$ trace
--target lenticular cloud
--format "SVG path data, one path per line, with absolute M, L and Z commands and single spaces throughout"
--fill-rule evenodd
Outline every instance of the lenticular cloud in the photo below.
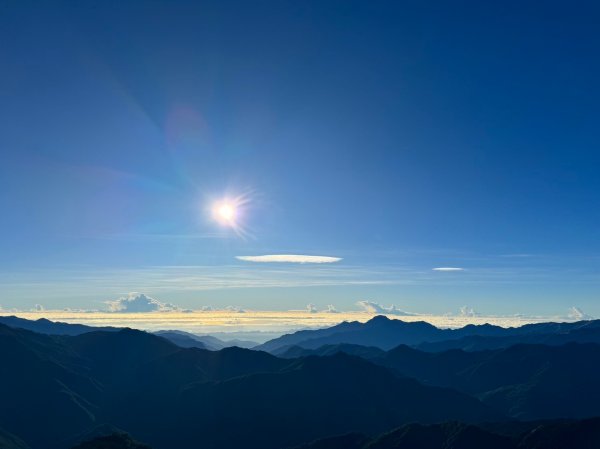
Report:
M 242 261 L 266 263 L 314 263 L 318 264 L 329 263 L 333 263 L 341 260 L 343 258 L 326 256 L 305 255 L 283 254 L 277 255 L 269 255 L 247 256 L 236 256 L 237 259 Z

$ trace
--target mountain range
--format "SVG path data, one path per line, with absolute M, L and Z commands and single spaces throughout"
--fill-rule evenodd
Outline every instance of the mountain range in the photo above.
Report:
M 83 448 L 104 447 L 146 447 L 122 435 L 126 433 L 156 449 L 216 448 L 282 449 L 303 445 L 307 448 L 469 448 L 474 447 L 540 449 L 577 430 L 595 439 L 589 419 L 600 415 L 600 345 L 592 343 L 515 344 L 497 349 L 473 350 L 452 349 L 430 352 L 417 349 L 432 335 L 455 341 L 470 337 L 495 338 L 549 335 L 578 337 L 581 332 L 595 333 L 597 322 L 550 323 L 506 330 L 492 326 L 472 326 L 456 331 L 438 329 L 425 323 L 408 323 L 377 317 L 366 323 L 347 323 L 315 331 L 303 331 L 267 342 L 266 347 L 279 355 L 236 347 L 210 350 L 176 344 L 164 336 L 131 329 L 69 329 L 66 323 L 41 322 L 48 333 L 26 331 L 25 326 L 40 328 L 38 322 L 11 321 L 15 326 L 0 325 L 0 447 L 19 449 L 69 449 L 85 441 L 105 446 L 79 446 Z M 412 343 L 387 348 L 396 339 Z M 315 346 L 315 340 L 341 342 Z M 193 334 L 174 333 L 193 340 Z M 534 421 L 543 432 L 534 433 Z
M 326 356 L 338 353 L 346 353 L 364 358 L 372 363 L 387 367 L 400 375 L 414 378 L 425 384 L 452 388 L 475 396 L 487 404 L 509 416 L 520 419 L 563 418 L 576 418 L 599 415 L 600 385 L 596 378 L 600 365 L 600 345 L 570 343 L 560 346 L 519 344 L 503 349 L 483 351 L 471 351 L 453 350 L 431 353 L 418 350 L 403 344 L 387 352 L 378 348 L 344 344 L 324 346 L 315 350 L 309 350 L 296 347 L 290 348 L 282 357 Z
M 364 323 L 358 322 L 345 322 L 325 329 L 303 330 L 276 338 L 254 348 L 258 350 L 263 350 L 278 355 L 283 353 L 293 346 L 309 349 L 316 349 L 325 345 L 348 344 L 377 347 L 384 350 L 388 350 L 402 344 L 430 351 L 453 349 L 476 350 L 507 347 L 519 343 L 563 344 L 568 342 L 593 343 L 600 343 L 600 320 L 594 320 L 565 323 L 540 323 L 508 328 L 487 324 L 479 325 L 469 325 L 456 329 L 441 329 L 422 321 L 408 322 L 380 315 Z
M 54 335 L 64 335 L 75 336 L 90 332 L 103 331 L 112 332 L 120 330 L 124 328 L 110 327 L 99 327 L 51 321 L 47 319 L 43 318 L 36 320 L 29 320 L 13 316 L 0 316 L 0 323 L 10 327 L 24 329 L 39 333 Z M 222 340 L 210 335 L 199 335 L 177 330 L 162 330 L 155 333 L 169 340 L 181 347 L 194 347 L 203 349 L 216 350 L 234 346 L 249 348 L 256 346 L 255 342 L 237 339 L 226 340 Z
M 223 340 L 210 335 L 198 335 L 178 330 L 163 330 L 154 332 L 181 347 L 188 348 L 193 347 L 217 351 L 224 348 L 235 346 L 269 352 L 275 355 L 289 357 L 295 351 L 302 349 L 315 349 L 343 344 L 372 347 L 388 350 L 400 345 L 408 345 L 427 352 L 438 352 L 453 349 L 461 349 L 467 351 L 478 351 L 505 348 L 519 343 L 551 345 L 560 345 L 571 342 L 584 343 L 600 343 L 600 320 L 588 320 L 564 323 L 539 323 L 507 328 L 488 324 L 478 325 L 469 325 L 456 329 L 441 329 L 425 322 L 408 322 L 379 315 L 364 323 L 358 322 L 344 322 L 329 328 L 299 331 L 272 339 L 259 345 L 251 341 L 236 339 Z M 43 318 L 33 321 L 13 316 L 0 316 L 0 324 L 45 334 L 74 336 L 99 330 L 113 332 L 122 329 L 113 327 L 97 327 L 51 321 Z
M 248 448 L 276 448 L 298 444 L 307 439 L 354 430 L 378 432 L 415 419 L 424 422 L 457 419 L 472 422 L 503 419 L 502 415 L 471 396 L 451 389 L 424 385 L 413 379 L 397 376 L 387 368 L 370 363 L 363 359 L 342 354 L 331 357 L 310 357 L 293 360 L 278 358 L 264 352 L 235 348 L 227 348 L 217 352 L 193 348 L 181 348 L 161 337 L 144 332 L 128 329 L 112 332 L 101 331 L 72 336 L 45 335 L 0 325 L 0 348 L 3 359 L 0 370 L 0 395 L 3 399 L 0 411 L 0 423 L 5 430 L 20 437 L 32 448 L 60 448 L 71 437 L 103 423 L 110 423 L 157 447 L 195 447 L 200 439 L 204 448 L 235 447 L 241 444 Z

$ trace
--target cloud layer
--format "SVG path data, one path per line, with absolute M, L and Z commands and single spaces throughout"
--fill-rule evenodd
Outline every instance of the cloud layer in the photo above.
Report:
M 376 302 L 365 300 L 357 301 L 357 305 L 367 312 L 375 314 L 385 314 L 401 316 L 414 316 L 414 314 L 403 311 L 397 308 L 393 305 L 386 307 Z
M 338 257 L 307 255 L 284 254 L 277 255 L 269 255 L 247 256 L 235 256 L 239 260 L 252 262 L 273 263 L 314 263 L 318 264 L 327 263 L 335 263 L 343 259 Z
M 464 268 L 456 267 L 437 267 L 432 269 L 433 271 L 446 272 L 455 272 L 464 271 Z
M 176 311 L 181 310 L 171 303 L 164 303 L 158 300 L 137 292 L 130 292 L 127 297 L 122 297 L 116 300 L 110 301 L 106 301 L 110 312 L 133 313 L 159 312 Z

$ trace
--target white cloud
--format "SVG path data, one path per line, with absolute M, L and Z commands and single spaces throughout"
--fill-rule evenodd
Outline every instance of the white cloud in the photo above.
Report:
M 329 313 L 340 313 L 335 307 L 334 305 L 329 304 L 328 306 L 327 304 L 327 309 L 322 312 Z
M 479 315 L 472 307 L 464 306 L 462 306 L 459 312 L 460 316 L 465 317 L 474 317 Z
M 277 255 L 270 255 L 248 256 L 235 256 L 239 260 L 252 262 L 271 263 L 314 263 L 318 264 L 327 263 L 333 263 L 341 260 L 343 258 L 326 256 L 303 255 L 285 254 L 281 254 Z
M 464 268 L 456 267 L 437 267 L 432 269 L 433 271 L 446 272 L 455 272 L 464 271 Z
M 45 310 L 44 306 L 40 304 L 35 304 L 33 311 L 41 312 Z
M 591 320 L 595 318 L 583 312 L 580 308 L 576 307 L 571 307 L 568 314 L 568 318 L 575 320 L 581 321 L 582 320 Z
M 386 314 L 404 316 L 413 316 L 414 314 L 403 311 L 397 308 L 393 305 L 386 307 L 376 302 L 366 300 L 362 300 L 355 303 L 369 313 L 380 314 Z
M 312 304 L 308 304 L 306 308 L 309 313 L 317 313 L 318 311 L 318 310 L 315 305 L 311 303 Z
M 135 313 L 176 311 L 180 308 L 170 303 L 164 303 L 158 300 L 137 292 L 130 292 L 127 297 L 122 297 L 116 300 L 106 301 L 110 312 Z
M 243 309 L 237 306 L 228 306 L 223 310 L 226 310 L 230 312 L 240 313 L 244 313 L 247 312 Z

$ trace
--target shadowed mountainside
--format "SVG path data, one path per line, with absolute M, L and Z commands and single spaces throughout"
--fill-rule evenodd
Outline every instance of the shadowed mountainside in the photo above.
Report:
M 134 440 L 128 435 L 123 433 L 115 433 L 105 436 L 97 437 L 91 440 L 85 441 L 73 447 L 73 449 L 151 449 L 150 447 Z
M 322 439 L 298 447 L 295 449 L 483 449 L 563 449 L 567 448 L 588 449 L 597 449 L 600 445 L 600 418 L 579 421 L 535 422 L 525 424 L 513 423 L 504 424 L 501 430 L 492 428 L 495 426 L 478 426 L 455 422 L 429 425 L 409 424 L 374 438 L 370 438 L 361 434 L 350 434 Z
M 376 437 L 371 437 L 358 433 L 352 433 L 320 439 L 297 447 L 295 449 L 504 449 L 563 449 L 567 448 L 588 449 L 597 449 L 600 445 L 600 418 L 579 421 L 531 422 L 524 423 L 510 422 L 499 424 L 476 425 L 454 422 L 426 425 L 414 423 L 406 425 Z M 117 433 L 96 438 L 81 444 L 71 449 L 151 449 L 147 446 L 136 442 L 127 435 Z
M 433 422 L 446 420 L 448 416 L 459 416 L 462 421 L 477 422 L 502 418 L 472 398 L 449 389 L 425 387 L 412 379 L 397 377 L 388 370 L 352 356 L 340 354 L 330 357 L 310 357 L 295 361 L 279 372 L 240 377 L 214 384 L 192 384 L 182 396 L 184 414 L 180 419 L 186 419 L 185 430 L 194 427 L 193 416 L 215 432 L 223 447 L 251 447 L 260 448 L 289 446 L 320 434 L 341 433 L 359 429 L 371 433 L 394 427 L 394 423 L 414 421 Z M 209 447 L 213 447 L 210 437 L 205 435 L 204 443 Z M 212 404 L 209 408 L 203 407 L 199 409 L 198 404 Z M 236 429 L 235 435 L 227 430 L 232 427 Z
M 207 449 L 242 446 L 249 449 L 276 449 L 293 446 L 329 435 L 357 432 L 372 435 L 412 422 L 423 424 L 450 421 L 467 423 L 502 422 L 507 417 L 522 419 L 578 418 L 600 416 L 600 345 L 570 343 L 562 346 L 520 344 L 501 349 L 472 352 L 457 350 L 428 353 L 403 344 L 387 351 L 378 348 L 344 343 L 309 349 L 298 346 L 285 347 L 280 358 L 266 352 L 233 347 L 215 351 L 196 348 L 182 348 L 155 334 L 129 329 L 87 332 L 76 336 L 40 334 L 0 324 L 0 398 L 0 423 L 4 440 L 18 436 L 33 449 L 66 449 L 84 440 L 125 431 L 158 449 L 203 447 Z M 489 426 L 447 425 L 443 427 L 406 427 L 399 441 L 420 441 L 423 431 L 431 436 L 432 447 L 452 436 L 453 441 L 485 441 L 491 431 L 490 448 L 502 433 Z M 593 322 L 566 324 L 544 323 L 544 332 L 594 331 Z M 398 326 L 383 317 L 367 323 L 397 332 Z M 520 423 L 509 423 L 512 441 L 526 430 Z M 546 431 L 556 433 L 555 441 L 572 428 L 563 423 Z M 541 327 L 512 331 L 530 335 Z M 498 332 L 495 328 L 483 327 L 488 332 Z M 537 441 L 532 433 L 527 441 Z
M 26 443 L 19 438 L 12 434 L 7 432 L 0 428 L 0 449 L 29 449 Z
M 192 347 L 217 351 L 229 347 L 236 346 L 242 348 L 252 348 L 258 345 L 255 342 L 237 339 L 227 340 L 227 341 L 208 335 L 197 335 L 183 331 L 173 330 L 156 331 L 155 334 L 167 339 L 181 347 L 187 348 Z
M 502 415 L 488 408 L 476 399 L 453 390 L 422 385 L 415 380 L 399 377 L 386 368 L 346 355 L 286 360 L 262 352 L 233 348 L 215 352 L 193 348 L 183 349 L 160 337 L 144 332 L 126 329 L 116 332 L 90 332 L 76 336 L 49 336 L 0 325 L 0 346 L 3 362 L 0 366 L 0 394 L 3 399 L 0 409 L 0 421 L 6 430 L 22 438 L 33 448 L 61 448 L 71 438 L 103 423 L 109 423 L 158 448 L 195 448 L 200 440 L 205 448 L 244 446 L 248 448 L 278 448 L 337 432 L 356 430 L 368 432 L 385 430 L 415 419 L 425 422 L 453 419 L 474 421 L 502 419 Z
M 480 398 L 485 403 L 511 417 L 522 419 L 565 418 L 580 418 L 600 415 L 600 384 L 596 381 L 600 371 L 600 345 L 570 343 L 562 346 L 530 345 L 516 345 L 508 348 L 491 351 L 470 352 L 455 350 L 433 353 L 425 352 L 403 345 L 386 352 L 379 349 L 350 345 L 331 345 L 312 350 L 295 347 L 289 349 L 283 355 L 291 354 L 302 356 L 348 353 L 362 357 L 371 362 L 391 369 L 401 375 L 414 378 L 425 384 L 452 388 Z

